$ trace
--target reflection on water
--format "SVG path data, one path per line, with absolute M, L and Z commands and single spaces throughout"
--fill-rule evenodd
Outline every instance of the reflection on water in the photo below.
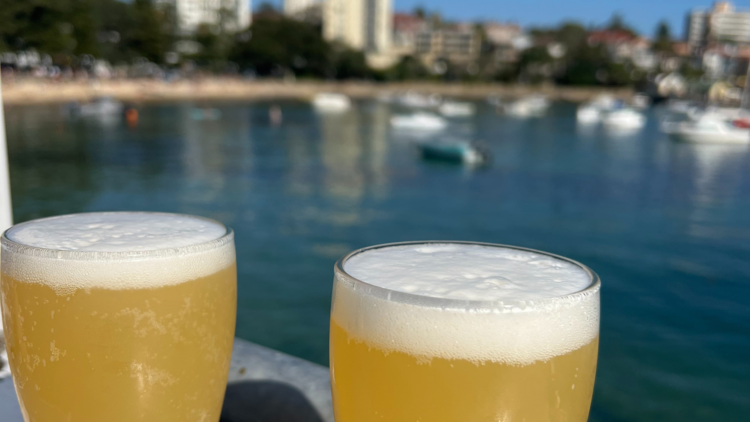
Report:
M 689 231 L 692 236 L 698 238 L 711 236 L 716 237 L 731 235 L 721 224 L 715 224 L 717 215 L 728 205 L 740 198 L 743 180 L 747 180 L 746 168 L 747 164 L 748 148 L 743 145 L 716 145 L 685 144 L 676 146 L 678 155 L 684 156 L 684 159 L 692 161 L 690 165 L 694 174 L 692 197 L 692 205 L 689 218 Z
M 346 113 L 344 114 L 321 114 L 321 154 L 326 174 L 323 181 L 326 193 L 334 198 L 350 200 L 355 202 L 363 197 L 365 186 L 365 179 L 362 156 L 365 147 L 363 134 L 361 133 L 360 120 L 364 117 L 357 113 Z
M 423 239 L 460 239 L 514 244 L 547 250 L 584 261 L 600 274 L 604 284 L 600 366 L 591 421 L 740 421 L 750 410 L 750 330 L 750 285 L 750 152 L 744 148 L 673 143 L 659 133 L 654 115 L 643 130 L 625 135 L 577 125 L 573 105 L 554 105 L 545 117 L 522 120 L 497 115 L 491 107 L 479 103 L 475 117 L 449 120 L 446 130 L 419 136 L 392 129 L 389 118 L 408 111 L 378 102 L 358 103 L 353 110 L 338 115 L 313 113 L 308 104 L 289 102 L 279 104 L 283 123 L 271 125 L 270 103 L 228 103 L 141 106 L 139 124 L 131 129 L 119 117 L 103 122 L 94 118 L 67 119 L 54 107 L 10 107 L 6 112 L 16 220 L 71 212 L 138 209 L 194 213 L 223 220 L 236 231 L 240 281 L 237 335 L 321 363 L 327 362 L 327 330 L 333 262 L 351 249 L 379 243 Z M 490 148 L 494 163 L 482 171 L 420 160 L 413 142 L 438 139 L 481 141 Z M 195 108 L 217 109 L 218 120 L 195 118 Z

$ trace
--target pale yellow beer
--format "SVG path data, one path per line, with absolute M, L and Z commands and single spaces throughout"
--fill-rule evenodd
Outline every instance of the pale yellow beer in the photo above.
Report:
M 599 315 L 599 283 L 597 277 L 584 266 L 565 259 L 533 251 L 494 245 L 418 243 L 382 246 L 356 252 L 337 263 L 330 333 L 330 358 L 335 417 L 337 422 L 411 422 L 418 421 L 441 422 L 583 422 L 587 420 L 593 392 L 597 359 Z M 470 259 L 478 250 L 489 251 L 491 247 L 518 260 L 531 257 L 529 266 L 523 262 L 504 275 L 501 261 L 494 268 L 473 270 L 471 265 L 481 265 L 493 256 L 489 254 L 473 264 Z M 410 254 L 416 248 L 433 248 L 437 253 L 435 259 L 414 259 Z M 576 282 L 565 286 L 565 275 L 576 277 Z M 525 280 L 529 282 L 529 289 L 522 291 Z M 441 247 L 454 250 L 445 254 Z M 534 272 L 529 280 L 525 272 Z
M 10 229 L 2 239 L 2 310 L 10 365 L 25 422 L 218 422 L 231 358 L 236 312 L 236 266 L 232 232 L 219 223 L 197 217 L 148 213 L 96 213 L 52 218 L 25 223 Z

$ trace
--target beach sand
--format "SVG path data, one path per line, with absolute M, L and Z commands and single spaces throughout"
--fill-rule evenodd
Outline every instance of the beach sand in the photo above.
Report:
M 492 84 L 420 83 L 416 82 L 402 83 L 336 82 L 285 82 L 277 80 L 246 80 L 234 78 L 208 78 L 170 82 L 146 79 L 134 79 L 89 81 L 48 81 L 36 79 L 14 79 L 4 78 L 2 88 L 3 102 L 8 105 L 58 103 L 74 101 L 87 101 L 95 97 L 110 96 L 127 102 L 171 102 L 176 101 L 282 99 L 310 100 L 318 92 L 340 92 L 355 98 L 370 98 L 385 94 L 413 90 L 421 93 L 438 94 L 449 97 L 476 99 L 492 96 L 515 97 L 533 93 L 542 93 L 555 100 L 585 101 L 605 92 L 625 99 L 633 94 L 630 88 L 616 89 L 544 86 L 527 86 Z

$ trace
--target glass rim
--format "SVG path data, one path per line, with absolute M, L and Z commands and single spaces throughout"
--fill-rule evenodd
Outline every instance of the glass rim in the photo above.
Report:
M 334 272 L 337 279 L 347 280 L 351 286 L 366 288 L 370 294 L 391 301 L 406 303 L 426 307 L 433 307 L 475 310 L 483 310 L 512 307 L 516 305 L 541 305 L 569 300 L 578 300 L 597 293 L 600 289 L 601 285 L 599 276 L 587 266 L 577 261 L 558 255 L 534 249 L 509 245 L 482 242 L 464 241 L 414 241 L 398 242 L 375 245 L 355 250 L 340 258 L 334 266 Z M 432 244 L 449 244 L 491 247 L 515 250 L 534 253 L 569 263 L 583 270 L 590 277 L 590 283 L 582 289 L 562 295 L 537 299 L 472 300 L 465 299 L 443 298 L 412 293 L 391 289 L 369 283 L 353 276 L 344 270 L 344 266 L 349 259 L 360 254 L 375 250 L 395 247 L 419 245 L 429 245 Z
M 167 258 L 179 255 L 186 255 L 210 251 L 221 247 L 233 241 L 234 231 L 228 226 L 216 220 L 206 217 L 189 214 L 162 212 L 140 211 L 106 211 L 104 212 L 89 212 L 65 214 L 35 219 L 16 224 L 5 230 L 0 238 L 0 245 L 2 249 L 11 254 L 31 255 L 36 258 L 44 258 L 66 260 L 104 261 L 122 261 Z M 55 249 L 29 245 L 12 240 L 8 237 L 8 233 L 16 228 L 42 221 L 81 215 L 107 215 L 109 214 L 130 214 L 190 217 L 216 224 L 225 229 L 225 233 L 215 239 L 185 246 L 132 251 L 87 251 L 64 249 Z

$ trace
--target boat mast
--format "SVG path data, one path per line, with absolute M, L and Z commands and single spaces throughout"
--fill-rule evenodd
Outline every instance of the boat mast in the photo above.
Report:
M 748 98 L 748 90 L 750 83 L 750 60 L 748 60 L 748 67 L 745 80 L 744 83 L 743 93 L 742 93 L 740 109 L 743 110 L 747 108 Z

